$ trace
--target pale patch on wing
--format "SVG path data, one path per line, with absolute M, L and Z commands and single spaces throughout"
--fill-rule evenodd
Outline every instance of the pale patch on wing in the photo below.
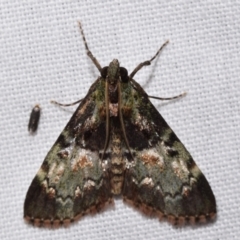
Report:
M 145 117 L 142 115 L 141 115 L 138 113 L 136 117 L 136 120 L 134 124 L 138 127 L 139 131 L 145 130 L 149 130 L 150 126 L 149 120 Z
M 159 166 L 161 171 L 163 171 L 165 166 L 163 158 L 156 150 L 157 149 L 152 148 L 147 150 L 142 151 L 141 155 L 140 156 L 141 160 L 145 163 L 143 164 L 150 164 L 148 165 L 153 166 L 155 165 Z
M 70 149 L 66 149 L 62 150 L 58 152 L 58 156 L 62 159 L 67 159 L 70 153 Z
M 50 178 L 52 176 L 57 165 L 56 162 L 53 162 L 49 170 L 47 177 Z
M 83 125 L 84 125 L 84 129 L 91 129 L 93 125 L 96 120 L 95 115 L 88 117 L 85 121 Z
M 153 182 L 152 178 L 147 177 L 145 178 L 141 181 L 140 186 L 144 185 L 148 185 L 149 187 L 153 187 L 154 186 L 154 182 Z
M 90 188 L 95 187 L 96 183 L 95 185 L 95 182 L 89 179 L 89 180 L 86 181 L 84 185 L 84 189 L 92 189 Z
M 186 178 L 189 174 L 189 172 L 186 166 L 184 161 L 183 160 L 177 161 L 179 160 L 176 160 L 171 163 L 173 171 L 176 176 L 182 180 L 185 180 Z
M 196 184 L 197 182 L 197 180 L 195 178 L 191 177 L 190 180 L 190 186 L 192 186 Z
M 55 198 L 56 194 L 56 193 L 55 189 L 51 187 L 49 189 L 49 186 L 47 180 L 44 180 L 41 185 L 43 193 L 44 191 L 50 200 L 51 199 Z
M 55 198 L 56 194 L 56 193 L 55 189 L 51 187 L 50 189 L 49 187 L 48 193 L 47 193 L 49 198 L 51 199 Z
M 56 172 L 56 177 L 55 175 L 54 182 L 57 183 L 58 183 L 61 178 L 61 177 L 63 174 L 65 170 L 65 164 L 61 163 L 60 165 L 59 163 L 59 166 Z
M 81 196 L 82 194 L 80 189 L 78 185 L 75 191 L 75 196 L 73 197 L 77 198 Z
M 161 141 L 161 145 L 163 150 L 166 155 L 168 155 L 172 152 L 177 152 L 176 148 L 172 146 L 173 147 L 168 146 L 164 141 Z
M 137 185 L 138 183 L 139 182 L 135 179 L 137 178 L 132 177 L 132 182 Z
M 86 149 L 82 149 L 78 152 L 77 156 L 72 159 L 71 160 L 71 165 L 72 171 L 76 172 L 77 171 L 78 171 L 80 167 L 80 169 L 84 169 L 86 167 L 93 167 L 93 164 L 88 154 L 89 151 L 85 150 Z
M 46 171 L 43 167 L 42 165 L 41 168 L 38 170 L 37 175 L 38 178 L 40 182 L 44 180 L 46 176 Z
M 190 187 L 186 186 L 185 185 L 182 189 L 182 194 L 184 197 L 188 197 L 190 193 L 191 189 Z
M 53 183 L 57 184 L 61 178 L 61 177 L 63 174 L 65 170 L 65 163 L 62 163 L 62 162 L 57 165 L 57 163 L 55 162 L 53 162 L 47 175 L 48 179 L 49 179 L 49 183 Z
M 107 160 L 103 160 L 101 165 L 104 172 L 105 170 L 106 172 L 106 170 L 108 167 L 108 161 Z
M 190 173 L 186 165 L 186 161 L 182 159 L 180 159 L 180 165 L 182 169 L 183 173 L 184 171 L 187 176 L 189 173 Z

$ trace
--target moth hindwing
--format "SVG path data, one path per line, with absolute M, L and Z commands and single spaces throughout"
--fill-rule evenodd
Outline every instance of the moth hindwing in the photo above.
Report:
M 64 225 L 76 220 L 89 211 L 97 211 L 103 208 L 105 204 L 111 202 L 113 195 L 123 194 L 124 200 L 140 208 L 143 212 L 156 213 L 160 218 L 164 217 L 173 224 L 193 223 L 197 221 L 204 222 L 215 217 L 216 211 L 215 197 L 205 177 L 195 163 L 187 150 L 150 101 L 149 97 L 142 88 L 133 78 L 136 72 L 146 65 L 150 65 L 151 61 L 156 57 L 162 48 L 157 53 L 151 60 L 139 64 L 129 76 L 127 70 L 119 65 L 119 61 L 115 59 L 106 67 L 102 68 L 89 50 L 80 23 L 79 23 L 87 53 L 101 73 L 100 77 L 96 80 L 49 152 L 27 191 L 24 207 L 24 216 L 26 220 L 37 226 L 57 226 Z

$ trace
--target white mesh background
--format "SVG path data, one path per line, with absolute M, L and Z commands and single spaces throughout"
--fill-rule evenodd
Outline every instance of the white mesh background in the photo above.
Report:
M 181 1 L 177 0 L 167 1 L 144 1 L 105 1 L 101 3 L 97 1 L 13 1 L 0 1 L 0 8 L 0 130 L 1 134 L 0 143 L 0 216 L 0 239 L 36 239 L 40 240 L 55 239 L 151 239 L 239 239 L 239 204 L 240 200 L 239 179 L 240 112 L 239 108 L 240 80 L 240 43 L 240 4 L 236 1 Z M 155 218 L 149 218 L 122 203 L 121 199 L 115 200 L 115 207 L 94 216 L 87 216 L 68 228 L 53 230 L 34 228 L 24 223 L 22 218 L 24 200 L 27 189 L 48 151 L 77 107 L 68 107 L 65 111 L 49 103 L 51 99 L 68 103 L 84 97 L 90 86 L 98 76 L 98 71 L 86 55 L 83 43 L 77 25 L 77 20 L 81 20 L 90 49 L 103 67 L 114 58 L 118 58 L 121 64 L 131 72 L 137 64 L 152 57 L 161 44 L 169 39 L 170 43 L 164 50 L 159 59 L 136 74 L 135 78 L 150 95 L 165 97 L 173 96 L 185 91 L 189 92 L 185 98 L 170 102 L 152 101 L 190 152 L 198 165 L 209 181 L 216 197 L 218 208 L 218 218 L 216 223 L 194 228 L 190 227 L 176 228 L 165 222 L 160 222 Z M 36 136 L 29 136 L 27 126 L 31 109 L 38 102 L 43 109 L 39 129 Z

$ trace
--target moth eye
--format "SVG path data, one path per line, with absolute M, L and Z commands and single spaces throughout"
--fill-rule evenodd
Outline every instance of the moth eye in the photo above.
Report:
M 105 68 L 102 68 L 101 72 L 101 76 L 104 78 L 106 78 L 108 69 L 108 67 L 103 67 Z
M 125 68 L 121 67 L 120 68 L 120 74 L 122 82 L 127 82 L 129 78 L 128 76 L 128 72 Z

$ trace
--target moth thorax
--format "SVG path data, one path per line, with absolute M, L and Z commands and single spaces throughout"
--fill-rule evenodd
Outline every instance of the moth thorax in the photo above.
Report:
M 118 93 L 117 84 L 113 85 L 114 84 L 109 84 L 108 90 L 109 98 L 109 102 L 112 103 L 117 103 L 118 101 Z

